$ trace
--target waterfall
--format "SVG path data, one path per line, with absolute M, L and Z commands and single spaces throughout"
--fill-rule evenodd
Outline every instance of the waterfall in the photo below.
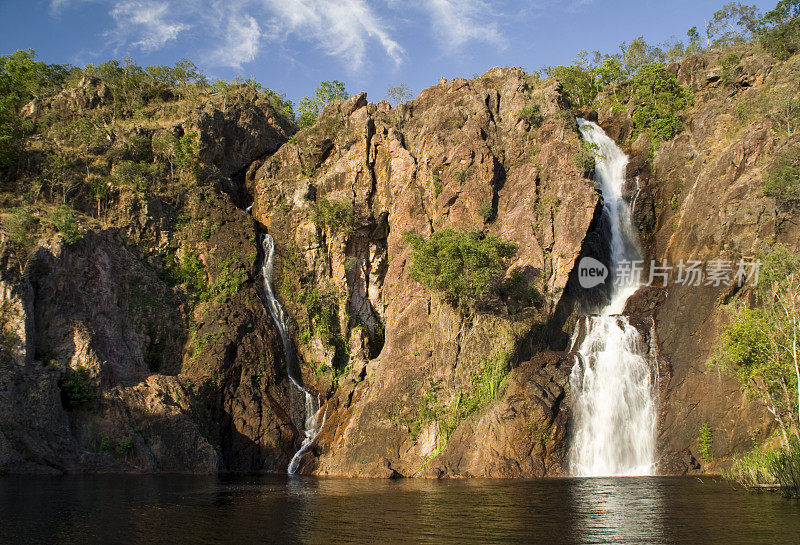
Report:
M 281 339 L 286 362 L 287 374 L 300 398 L 300 403 L 294 401 L 290 392 L 291 413 L 292 419 L 298 428 L 303 430 L 304 437 L 300 447 L 291 460 L 287 469 L 288 474 L 294 474 L 303 456 L 311 446 L 317 435 L 324 424 L 324 415 L 321 422 L 317 422 L 320 405 L 319 398 L 303 386 L 301 379 L 295 370 L 297 365 L 294 347 L 288 330 L 285 311 L 275 295 L 272 284 L 275 249 L 274 241 L 270 234 L 265 234 L 262 239 L 263 257 L 262 273 L 268 309 L 278 329 Z M 294 421 L 299 414 L 299 422 Z
M 631 220 L 631 209 L 623 195 L 627 157 L 596 123 L 577 119 L 583 139 L 598 146 L 595 177 L 603 196 L 603 213 L 610 230 L 609 301 L 596 314 L 587 316 L 577 324 L 571 349 L 577 351 L 576 362 L 570 377 L 570 385 L 574 396 L 573 407 L 574 427 L 569 456 L 570 472 L 577 476 L 625 476 L 653 474 L 655 470 L 656 390 L 653 365 L 645 356 L 647 350 L 637 329 L 621 314 L 627 300 L 642 284 L 636 275 L 620 274 L 630 269 L 631 262 L 642 259 L 638 235 Z

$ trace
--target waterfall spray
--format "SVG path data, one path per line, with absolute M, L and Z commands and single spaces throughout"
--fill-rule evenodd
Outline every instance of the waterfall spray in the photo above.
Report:
M 647 475 L 655 472 L 656 394 L 654 368 L 645 356 L 647 350 L 637 329 L 622 314 L 626 301 L 642 285 L 636 275 L 621 275 L 622 267 L 642 259 L 638 236 L 631 220 L 631 210 L 623 195 L 627 157 L 597 124 L 579 119 L 578 124 L 585 140 L 599 146 L 595 176 L 603 195 L 603 213 L 610 229 L 610 287 L 608 303 L 576 326 L 573 345 L 577 342 L 580 328 L 585 335 L 577 348 L 576 363 L 569 379 L 574 396 L 573 410 L 575 423 L 569 458 L 571 474 L 578 476 Z

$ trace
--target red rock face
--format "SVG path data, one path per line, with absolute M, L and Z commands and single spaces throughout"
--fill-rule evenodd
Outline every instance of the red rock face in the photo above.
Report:
M 460 415 L 447 425 L 442 420 L 461 394 L 473 390 L 473 378 L 482 368 L 482 359 L 504 352 L 519 364 L 518 344 L 531 344 L 530 333 L 549 319 L 558 303 L 599 202 L 591 182 L 578 173 L 571 158 L 580 144 L 573 117 L 562 108 L 558 87 L 545 87 L 520 71 L 495 69 L 474 81 L 456 80 L 424 90 L 416 100 L 391 109 L 387 103 L 368 104 L 363 94 L 326 109 L 316 126 L 304 130 L 268 160 L 251 168 L 247 180 L 255 195 L 254 216 L 271 231 L 283 255 L 302 262 L 305 269 L 298 287 L 332 285 L 340 298 L 339 316 L 344 334 L 361 347 L 350 345 L 350 369 L 333 390 L 327 381 L 306 373 L 306 379 L 328 393 L 326 422 L 313 455 L 304 460 L 301 471 L 323 474 L 374 476 L 534 476 L 561 472 L 565 429 L 562 402 L 569 365 L 531 361 L 514 370 L 503 393 L 466 417 Z M 409 277 L 405 267 L 410 249 L 403 239 L 406 231 L 426 235 L 447 227 L 462 230 L 481 229 L 517 243 L 520 248 L 510 267 L 519 268 L 542 295 L 541 305 L 512 314 L 499 300 L 493 309 L 464 317 Z M 353 225 L 347 234 L 317 227 L 313 222 L 315 205 L 323 199 L 343 200 L 353 211 Z M 304 362 L 332 362 L 331 350 L 315 339 L 305 343 L 296 339 Z M 517 114 L 535 102 L 546 116 L 540 127 L 529 127 Z M 420 405 L 435 390 L 438 418 L 420 416 Z M 379 351 L 365 349 L 377 326 L 385 330 L 385 341 Z M 289 301 L 288 308 L 301 323 L 305 318 L 302 307 Z M 365 326 L 366 338 L 351 329 L 355 318 Z M 284 266 L 283 283 L 294 283 Z

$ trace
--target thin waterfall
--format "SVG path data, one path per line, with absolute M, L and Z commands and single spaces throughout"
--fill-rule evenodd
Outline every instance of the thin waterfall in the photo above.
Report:
M 267 306 L 280 334 L 286 362 L 287 374 L 292 384 L 299 395 L 300 401 L 296 403 L 297 397 L 292 395 L 290 390 L 291 416 L 293 421 L 298 428 L 303 430 L 304 437 L 300 447 L 291 460 L 287 469 L 288 474 L 294 474 L 304 454 L 308 451 L 323 425 L 325 418 L 323 414 L 322 422 L 318 422 L 318 414 L 320 407 L 319 397 L 304 387 L 296 371 L 297 364 L 294 346 L 288 330 L 285 311 L 275 295 L 272 287 L 275 247 L 273 238 L 268 234 L 264 234 L 262 240 L 262 246 L 264 254 L 262 270 Z
M 655 473 L 656 401 L 655 368 L 646 356 L 648 350 L 637 329 L 621 314 L 629 297 L 642 285 L 637 274 L 628 274 L 634 262 L 642 259 L 639 238 L 631 219 L 631 208 L 623 195 L 628 158 L 596 123 L 577 119 L 583 139 L 598 146 L 595 177 L 603 196 L 603 212 L 610 234 L 609 301 L 577 324 L 571 348 L 577 352 L 576 363 L 569 379 L 574 398 L 573 405 L 574 427 L 569 456 L 570 472 L 576 476 L 621 476 L 648 475 Z

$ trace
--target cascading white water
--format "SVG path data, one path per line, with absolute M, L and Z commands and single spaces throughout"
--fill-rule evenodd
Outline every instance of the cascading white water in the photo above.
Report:
M 318 414 L 320 406 L 318 397 L 305 388 L 295 373 L 296 361 L 294 347 L 287 327 L 285 311 L 273 292 L 272 281 L 275 250 L 274 239 L 268 234 L 264 234 L 262 240 L 262 246 L 264 253 L 262 272 L 268 309 L 279 331 L 286 361 L 287 374 L 291 382 L 302 397 L 301 408 L 295 409 L 295 403 L 292 401 L 292 417 L 302 411 L 302 427 L 304 438 L 299 449 L 292 458 L 287 469 L 288 474 L 294 474 L 298 467 L 302 457 L 310 447 L 324 424 L 325 417 L 318 423 Z
M 571 473 L 576 476 L 628 476 L 653 474 L 655 470 L 656 392 L 653 367 L 644 355 L 647 351 L 639 333 L 621 313 L 627 300 L 642 284 L 636 275 L 621 274 L 625 265 L 628 271 L 631 263 L 642 258 L 638 236 L 631 220 L 631 210 L 623 195 L 627 157 L 596 123 L 578 119 L 583 139 L 598 146 L 595 176 L 603 195 L 603 212 L 610 231 L 609 302 L 576 326 L 575 340 L 584 335 L 577 349 L 578 356 L 570 378 L 574 399 L 573 405 L 574 427 L 569 460 Z

